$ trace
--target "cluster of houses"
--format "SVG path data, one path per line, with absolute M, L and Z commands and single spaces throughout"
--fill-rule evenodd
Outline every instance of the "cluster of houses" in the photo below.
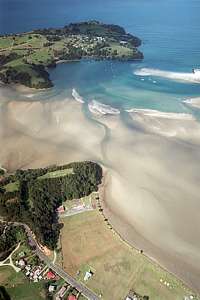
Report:
M 46 266 L 41 263 L 38 265 L 33 264 L 29 263 L 28 262 L 25 256 L 25 253 L 23 256 L 23 252 L 19 254 L 20 258 L 20 259 L 15 261 L 16 266 L 20 268 L 28 279 L 34 282 L 38 282 L 42 280 L 51 280 L 56 278 L 56 275 L 46 267 Z
M 56 300 L 60 300 L 64 299 L 69 300 L 67 299 L 71 298 L 71 296 L 75 299 L 77 299 L 75 295 L 69 295 L 65 298 L 64 298 L 67 293 L 70 289 L 71 288 L 70 285 L 64 284 L 57 293 L 55 299 Z
M 71 37 L 70 35 L 70 40 L 69 44 L 72 45 L 73 45 L 74 48 L 81 49 L 86 51 L 90 49 L 92 49 L 97 46 L 97 45 L 102 44 L 106 42 L 106 40 L 105 38 L 100 36 L 94 37 L 90 37 L 86 35 L 85 36 L 79 35 L 72 35 Z
M 55 300 L 76 300 L 78 299 L 80 294 L 79 292 L 75 290 L 71 291 L 72 289 L 72 288 L 69 284 L 65 283 L 57 292 L 55 296 Z M 50 287 L 52 286 L 49 286 L 49 290 L 50 292 Z
M 77 300 L 80 294 L 80 293 L 70 286 L 69 284 L 65 283 L 60 287 L 59 287 L 58 283 L 59 277 L 51 270 L 45 265 L 40 262 L 39 264 L 32 263 L 28 262 L 28 260 L 26 257 L 26 252 L 22 252 L 18 254 L 18 258 L 15 262 L 15 264 L 25 275 L 28 279 L 34 282 L 38 282 L 42 280 L 45 280 L 49 282 L 48 288 L 48 292 L 55 295 L 54 299 L 57 300 Z
M 48 292 L 51 294 L 54 294 L 54 298 L 52 299 L 59 300 L 78 300 L 80 293 L 70 286 L 69 284 L 65 283 L 60 287 L 58 289 L 58 286 L 56 282 L 51 282 L 48 288 Z

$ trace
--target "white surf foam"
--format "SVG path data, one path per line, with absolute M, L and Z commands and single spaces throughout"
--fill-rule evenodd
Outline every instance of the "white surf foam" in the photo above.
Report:
M 132 108 L 134 109 L 125 110 L 129 113 L 133 113 L 140 114 L 152 117 L 164 118 L 168 119 L 172 119 L 177 120 L 175 119 L 184 120 L 193 120 L 194 118 L 191 114 L 181 113 L 173 113 L 161 112 L 156 110 L 146 109 L 136 109 Z
M 31 98 L 32 98 L 36 95 L 34 94 L 27 94 L 26 97 Z
M 199 109 L 200 107 L 200 97 L 196 97 L 198 98 L 185 99 L 187 100 L 182 101 L 183 103 L 188 105 Z
M 77 93 L 76 89 L 73 88 L 72 91 L 72 95 L 74 99 L 80 103 L 85 103 L 85 102 L 78 92 Z
M 181 81 L 187 82 L 200 83 L 200 72 L 192 73 L 194 72 L 189 73 L 173 72 L 163 70 L 147 68 L 143 68 L 135 71 L 134 74 L 140 76 L 153 76 L 167 78 L 172 80 Z
M 88 105 L 89 110 L 94 114 L 98 115 L 102 115 L 111 114 L 111 115 L 120 114 L 120 110 L 117 109 L 112 107 L 109 105 L 104 104 L 99 102 L 95 100 L 92 100 Z

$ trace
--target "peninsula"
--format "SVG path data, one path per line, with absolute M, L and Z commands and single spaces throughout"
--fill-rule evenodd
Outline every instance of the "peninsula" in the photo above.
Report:
M 61 28 L 56 28 L 40 29 L 29 32 L 19 34 L 0 36 L 0 80 L 4 83 L 19 83 L 31 88 L 39 89 L 52 87 L 53 85 L 48 72 L 48 68 L 55 67 L 57 62 L 62 60 L 69 61 L 84 59 L 106 59 L 126 61 L 131 60 L 139 60 L 143 59 L 143 53 L 137 49 L 142 44 L 140 39 L 128 33 L 121 27 L 117 25 L 109 25 L 101 23 L 97 21 L 90 21 L 88 22 L 73 23 Z

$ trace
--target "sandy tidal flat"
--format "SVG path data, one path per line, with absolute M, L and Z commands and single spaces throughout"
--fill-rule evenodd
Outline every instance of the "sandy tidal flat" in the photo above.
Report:
M 192 287 L 200 293 L 200 220 L 199 216 L 200 208 L 199 188 L 200 176 L 199 168 L 200 154 L 200 124 L 192 118 L 172 118 L 132 111 L 110 116 L 106 115 L 98 116 L 82 109 L 84 104 L 68 99 L 60 101 L 10 101 L 4 97 L 1 102 L 0 109 L 0 141 L 1 145 L 0 160 L 1 164 L 9 169 L 37 167 L 44 166 L 55 163 L 65 163 L 78 160 L 93 160 L 101 163 L 107 169 L 105 199 L 104 205 L 106 213 L 117 230 L 130 242 L 181 278 Z

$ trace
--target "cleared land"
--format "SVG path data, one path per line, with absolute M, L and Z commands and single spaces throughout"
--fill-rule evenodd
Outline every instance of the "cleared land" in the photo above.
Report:
M 193 294 L 173 276 L 152 263 L 151 261 L 137 251 L 131 248 L 126 244 L 120 240 L 118 236 L 111 230 L 99 211 L 93 211 L 69 217 L 64 220 L 64 227 L 61 234 L 61 238 L 63 255 L 63 261 L 64 269 L 74 276 L 80 271 L 78 277 L 82 282 L 86 271 L 91 270 L 94 272 L 94 276 L 87 281 L 87 286 L 101 295 L 103 299 L 109 299 L 121 300 L 126 296 L 131 289 L 142 295 L 147 295 L 153 300 L 158 300 L 163 299 L 168 300 L 182 300 L 184 297 Z
M 0 267 L 0 286 L 4 286 L 8 295 L 9 295 L 12 300 L 33 300 L 33 294 L 34 296 L 34 300 L 41 300 L 46 299 L 45 296 L 45 292 L 43 287 L 43 283 L 31 283 L 24 277 L 23 273 L 17 273 L 10 267 Z
M 64 202 L 63 205 L 64 205 L 66 210 L 70 210 L 81 206 L 87 207 L 96 208 L 96 194 L 95 192 L 89 195 L 90 196 L 86 196 L 84 197 L 79 199 L 75 199 L 68 201 Z
M 48 172 L 44 175 L 37 178 L 40 180 L 48 178 L 56 178 L 63 177 L 67 175 L 73 174 L 73 168 L 67 168 L 69 169 L 57 170 L 59 171 Z
M 15 181 L 17 182 L 13 182 L 6 185 L 4 187 L 6 190 L 6 192 L 14 192 L 19 190 L 19 181 Z

